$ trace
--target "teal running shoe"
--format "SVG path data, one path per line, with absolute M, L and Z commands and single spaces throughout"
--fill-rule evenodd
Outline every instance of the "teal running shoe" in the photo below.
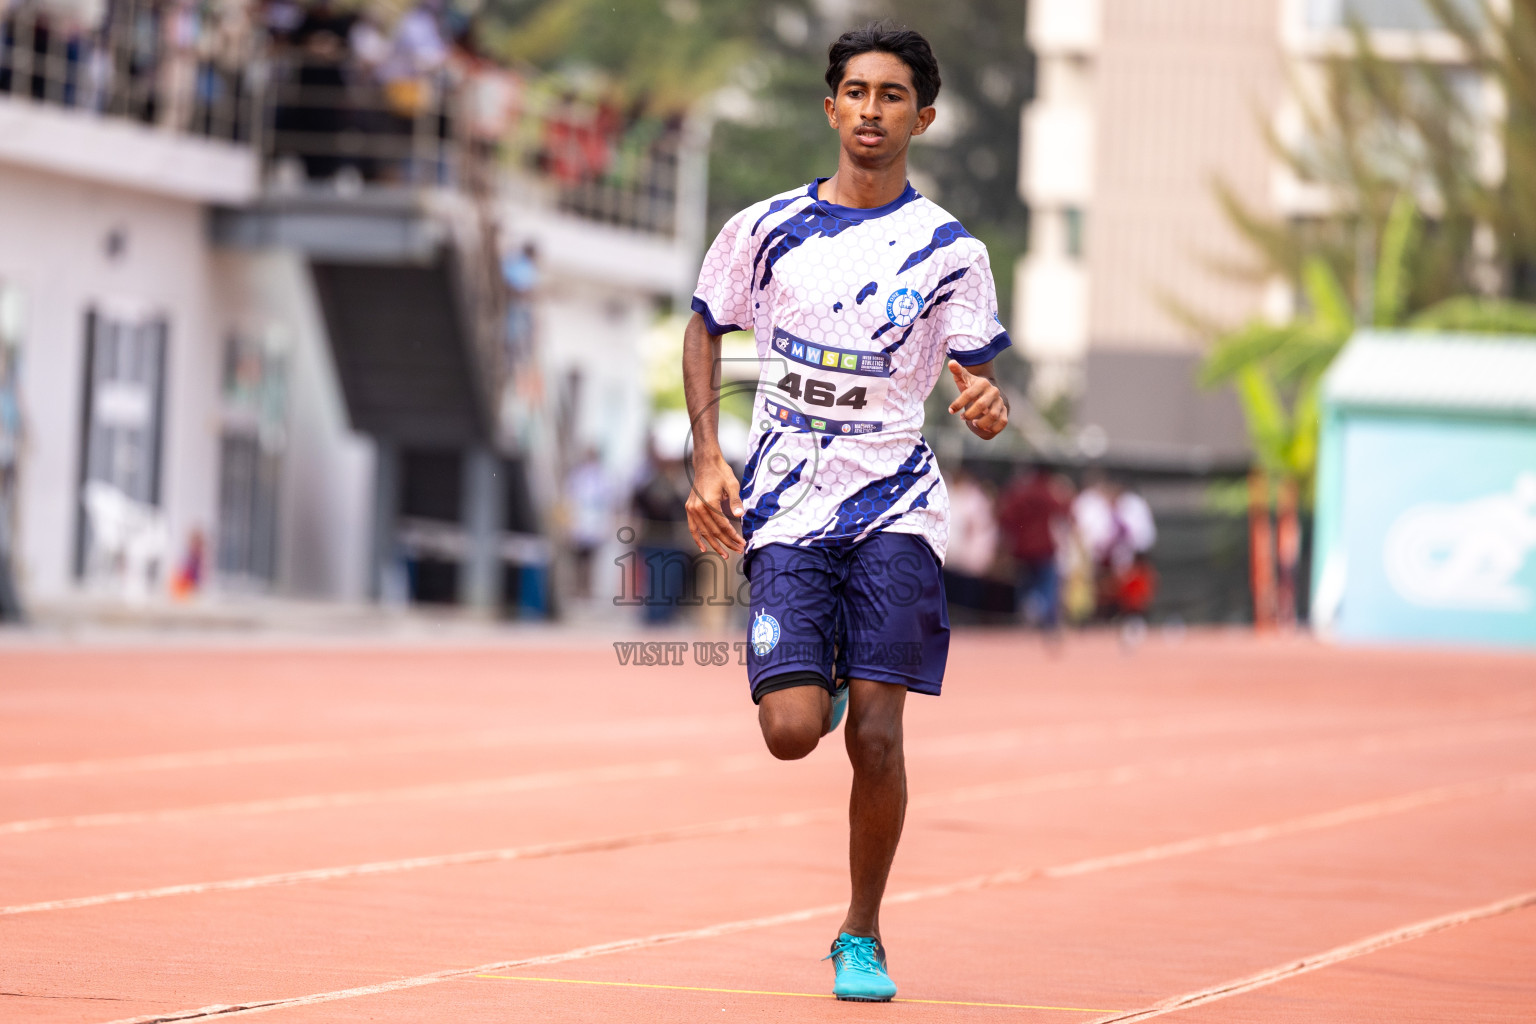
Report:
M 844 679 L 832 692 L 831 722 L 828 733 L 835 731 L 845 715 L 848 703 L 850 689 L 848 680 Z
M 827 959 L 832 960 L 835 968 L 834 994 L 838 1000 L 878 1002 L 890 1001 L 898 990 L 886 971 L 886 956 L 883 946 L 874 938 L 858 936 L 840 932 Z

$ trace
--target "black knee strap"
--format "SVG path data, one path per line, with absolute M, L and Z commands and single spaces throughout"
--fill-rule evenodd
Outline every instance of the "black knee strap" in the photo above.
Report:
M 833 684 L 821 674 L 807 670 L 796 670 L 761 680 L 753 689 L 752 696 L 754 704 L 759 704 L 764 696 L 775 691 L 801 686 L 812 685 L 821 687 L 831 692 L 835 691 Z

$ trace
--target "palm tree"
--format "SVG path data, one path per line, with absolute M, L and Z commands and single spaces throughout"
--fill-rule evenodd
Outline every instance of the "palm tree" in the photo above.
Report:
M 1351 52 L 1322 62 L 1322 87 L 1309 103 L 1298 87 L 1308 144 L 1291 146 L 1270 133 L 1271 149 L 1299 179 L 1323 186 L 1333 195 L 1335 215 L 1308 221 L 1262 218 L 1219 182 L 1216 195 L 1236 229 L 1260 257 L 1251 275 L 1297 282 L 1300 312 L 1284 323 L 1256 319 L 1234 330 L 1208 332 L 1216 338 L 1201 375 L 1205 386 L 1233 386 L 1243 409 L 1257 464 L 1248 485 L 1256 621 L 1264 625 L 1292 617 L 1300 534 L 1297 509 L 1310 505 L 1318 445 L 1319 389 L 1324 372 L 1358 327 L 1536 334 L 1536 307 L 1516 300 L 1536 296 L 1536 69 L 1527 58 L 1536 48 L 1536 3 L 1516 2 L 1506 18 L 1482 0 L 1477 15 L 1451 0 L 1428 0 L 1443 24 L 1462 44 L 1466 60 L 1455 66 L 1424 60 L 1389 62 L 1374 51 L 1368 31 L 1356 23 Z M 1467 82 L 1493 82 L 1505 99 L 1503 122 L 1492 123 Z M 1481 157 L 1492 130 L 1499 133 L 1505 173 L 1490 176 Z M 1271 511 L 1277 512 L 1278 566 L 1271 534 Z
M 1415 246 L 1423 228 L 1415 202 L 1401 194 L 1392 206 L 1377 251 L 1375 281 L 1358 317 L 1336 272 L 1321 256 L 1308 256 L 1301 269 L 1305 312 L 1282 324 L 1256 320 L 1218 339 L 1202 369 L 1201 383 L 1208 387 L 1231 385 L 1239 398 L 1257 463 L 1249 481 L 1250 531 L 1256 623 L 1289 625 L 1294 621 L 1296 577 L 1300 551 L 1298 508 L 1310 505 L 1318 449 L 1320 392 L 1323 374 L 1361 324 L 1379 328 L 1525 334 L 1536 340 L 1536 305 L 1505 299 L 1466 295 L 1451 296 L 1415 313 L 1409 313 Z M 1277 517 L 1273 542 L 1270 527 L 1271 496 Z

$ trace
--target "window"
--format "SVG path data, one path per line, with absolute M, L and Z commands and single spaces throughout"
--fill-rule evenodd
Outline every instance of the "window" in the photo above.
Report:
M 287 363 L 279 332 L 249 333 L 236 330 L 227 335 L 224 351 L 222 387 L 219 516 L 216 553 L 218 571 L 225 582 L 269 584 L 275 580 L 277 565 L 277 522 L 283 454 L 286 447 Z
M 1081 260 L 1085 253 L 1085 213 L 1080 207 L 1067 207 L 1062 210 L 1063 224 L 1064 250 L 1069 259 Z
M 1442 28 L 1441 24 L 1428 0 L 1307 0 L 1307 24 L 1309 28 L 1319 29 L 1342 28 L 1357 20 L 1365 26 L 1372 29 L 1421 31 Z M 1469 18 L 1480 20 L 1480 0 L 1452 0 L 1452 6 Z
M 146 585 L 145 571 L 163 554 L 163 520 L 158 510 L 160 504 L 164 390 L 168 327 L 161 317 L 93 309 L 86 316 L 85 387 L 80 459 L 80 513 L 76 524 L 75 575 L 104 581 L 121 579 L 136 589 Z

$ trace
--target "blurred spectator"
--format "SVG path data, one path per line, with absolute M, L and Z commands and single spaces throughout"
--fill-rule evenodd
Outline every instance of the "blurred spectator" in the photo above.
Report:
M 204 533 L 201 529 L 194 529 L 189 537 L 187 552 L 181 564 L 172 578 L 171 585 L 172 596 L 178 599 L 185 599 L 194 596 L 201 588 L 203 582 L 206 544 Z
M 950 474 L 947 481 L 950 503 L 950 534 L 944 567 L 945 589 L 950 600 L 965 607 L 982 607 L 982 580 L 990 573 L 995 561 L 999 534 L 992 496 L 981 481 L 962 468 Z
M 432 75 L 445 65 L 449 53 L 442 34 L 439 18 L 442 8 L 441 0 L 423 0 L 406 13 L 395 26 L 389 54 L 380 68 L 380 75 L 392 110 L 397 116 L 413 120 L 427 109 L 432 101 Z
M 649 625 L 667 624 L 675 618 L 680 602 L 686 598 L 692 567 L 692 542 L 687 528 L 685 501 L 690 488 L 681 460 L 658 458 L 653 450 L 644 475 L 633 496 L 632 509 L 638 524 L 636 540 L 643 578 L 639 593 L 644 603 L 644 621 Z
M 191 126 L 195 83 L 197 72 L 197 46 L 200 32 L 199 11 L 192 0 L 167 0 L 161 11 L 161 39 L 157 93 L 160 100 L 157 120 L 161 126 L 176 131 L 187 131 Z
M 1059 556 L 1063 540 L 1070 527 L 1069 517 L 1073 509 L 1069 486 L 1042 466 L 1036 466 L 1026 476 L 1015 478 L 1001 498 L 999 520 L 1017 569 L 1017 605 L 1026 623 L 1054 631 L 1059 628 L 1061 599 Z
M 32 0 L 23 0 L 19 3 L 0 5 L 3 15 L 0 25 L 0 92 L 15 93 L 37 100 L 72 105 L 78 103 L 84 32 L 82 27 L 64 11 Z
M 1156 539 L 1156 530 L 1150 507 L 1142 496 L 1131 490 L 1119 490 L 1115 497 L 1114 508 L 1116 532 L 1107 567 L 1102 611 L 1105 617 L 1138 626 L 1143 624 L 1156 593 L 1157 577 L 1148 554 Z
M 1154 519 L 1149 505 L 1141 495 L 1128 489 L 1122 489 L 1117 492 L 1114 507 L 1116 530 L 1115 543 L 1111 557 L 1117 568 L 1127 568 L 1138 555 L 1143 555 L 1150 551 L 1156 541 L 1156 531 Z
M 347 83 L 345 63 L 348 55 L 348 42 L 355 16 L 338 11 L 330 0 L 317 0 L 307 10 L 292 35 L 292 42 L 300 50 L 296 84 L 309 95 L 297 97 L 297 102 L 278 106 L 274 117 L 278 133 L 289 133 L 306 143 L 320 137 L 338 135 L 351 126 L 344 100 Z M 307 177 L 313 179 L 329 179 L 344 167 L 357 167 L 354 161 L 337 157 L 331 152 L 315 152 L 303 145 L 302 159 Z
M 294 34 L 306 16 L 304 6 L 296 0 L 268 0 L 262 11 L 262 23 L 274 41 L 284 45 L 291 42 Z
M 376 78 L 391 52 L 390 39 L 372 11 L 365 7 L 360 10 L 348 33 L 347 42 L 351 58 L 360 70 Z
M 509 290 L 507 312 L 506 339 L 509 366 L 514 368 L 526 364 L 532 355 L 534 320 L 533 314 L 535 293 L 539 283 L 538 255 L 535 243 L 527 242 L 503 261 L 502 272 Z
M 594 104 L 581 101 L 574 92 L 567 91 L 546 118 L 539 162 L 541 169 L 565 186 L 576 186 L 602 178 L 612 166 L 624 120 L 618 107 L 606 98 Z
M 1149 504 L 1136 492 L 1124 489 L 1096 473 L 1074 503 L 1073 512 L 1078 533 L 1093 566 L 1098 617 L 1108 619 L 1144 615 L 1155 593 L 1156 577 L 1148 554 L 1157 539 L 1155 525 Z
M 1106 617 L 1119 620 L 1144 620 L 1156 593 L 1158 577 L 1146 552 L 1137 552 L 1130 563 L 1112 574 L 1110 588 L 1106 596 Z
M 471 144 L 486 150 L 493 150 L 507 134 L 519 107 L 522 85 L 520 78 L 514 73 L 502 67 L 485 54 L 481 46 L 477 23 L 471 22 L 455 38 L 450 54 L 450 65 L 460 90 L 460 104 L 465 116 L 466 134 Z
M 1101 471 L 1091 470 L 1085 476 L 1084 486 L 1071 505 L 1072 522 L 1089 561 L 1096 568 L 1108 564 L 1118 531 L 1114 512 L 1115 489 Z
M 585 600 L 592 596 L 592 567 L 595 554 L 614 534 L 614 494 L 609 475 L 596 449 L 588 447 L 580 461 L 568 474 L 565 494 L 568 522 L 567 537 L 574 564 L 575 597 Z

